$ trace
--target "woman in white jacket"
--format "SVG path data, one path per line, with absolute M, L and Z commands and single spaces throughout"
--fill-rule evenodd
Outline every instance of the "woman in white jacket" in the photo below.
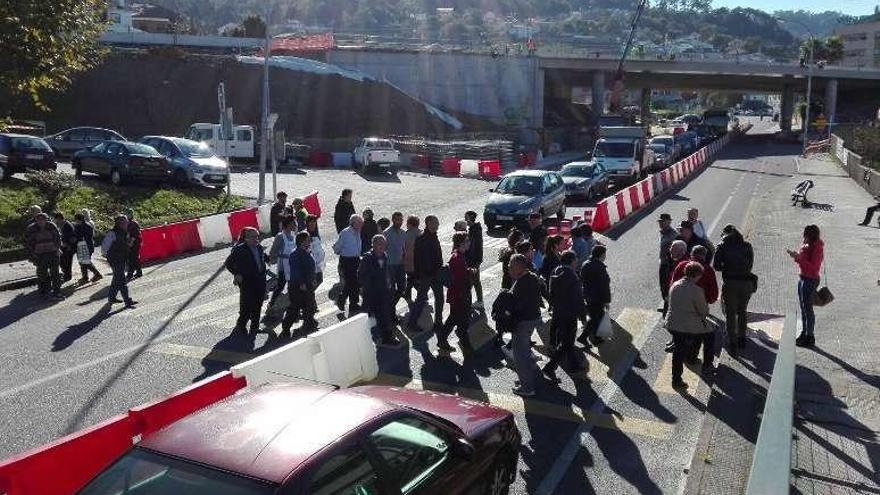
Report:
M 311 247 L 310 252 L 315 262 L 316 278 L 316 287 L 321 285 L 323 278 L 323 272 L 326 264 L 325 253 L 321 240 L 318 228 L 317 216 L 309 214 L 306 218 L 306 230 L 309 234 L 311 238 Z

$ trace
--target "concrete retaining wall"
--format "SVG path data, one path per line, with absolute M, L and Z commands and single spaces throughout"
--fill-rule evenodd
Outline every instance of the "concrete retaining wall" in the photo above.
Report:
M 854 181 L 873 196 L 880 195 L 880 173 L 870 168 L 861 165 L 862 161 L 862 157 L 850 150 L 846 149 L 844 140 L 836 135 L 832 135 L 832 152 L 842 167 Z

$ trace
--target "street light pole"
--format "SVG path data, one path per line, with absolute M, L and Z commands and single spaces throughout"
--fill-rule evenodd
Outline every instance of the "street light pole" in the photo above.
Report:
M 265 201 L 265 177 L 269 147 L 269 71 L 270 49 L 269 22 L 269 10 L 267 1 L 267 6 L 265 23 L 264 55 L 264 65 L 262 95 L 261 136 L 261 144 L 259 168 L 258 191 L 258 204 L 263 204 Z
M 812 85 L 812 79 L 814 60 L 814 52 L 815 40 L 811 32 L 810 34 L 810 49 L 808 65 L 808 71 L 807 86 L 806 99 L 805 118 L 802 124 L 803 130 L 803 139 L 802 154 L 805 155 L 808 144 L 808 134 L 810 118 L 810 109 Z

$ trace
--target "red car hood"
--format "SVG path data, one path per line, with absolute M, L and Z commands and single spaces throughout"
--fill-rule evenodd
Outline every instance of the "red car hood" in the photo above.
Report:
M 380 386 L 356 386 L 353 391 L 392 403 L 425 412 L 442 418 L 458 426 L 470 440 L 478 436 L 487 429 L 512 416 L 509 411 L 478 401 L 428 390 L 416 390 L 396 387 Z

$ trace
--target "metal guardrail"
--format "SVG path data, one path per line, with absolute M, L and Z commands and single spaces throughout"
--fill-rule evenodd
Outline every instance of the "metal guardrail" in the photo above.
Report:
M 797 313 L 789 313 L 785 318 L 783 332 L 777 352 L 758 437 L 754 452 L 746 491 L 746 495 L 776 495 L 789 493 L 791 461 L 793 414 L 796 358 L 795 339 L 799 320 Z

